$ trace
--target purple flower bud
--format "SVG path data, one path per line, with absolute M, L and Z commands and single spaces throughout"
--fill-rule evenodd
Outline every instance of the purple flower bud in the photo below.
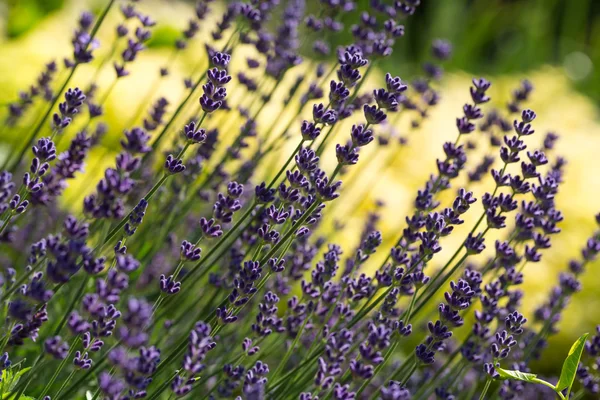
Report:
M 61 360 L 67 357 L 69 350 L 69 345 L 65 342 L 64 342 L 60 336 L 55 336 L 49 338 L 45 340 L 44 345 L 44 350 L 55 358 Z
M 166 168 L 167 173 L 172 175 L 183 172 L 186 168 L 182 161 L 182 160 L 174 158 L 173 155 L 169 154 L 166 159 L 164 166 L 165 170 Z
M 366 104 L 363 107 L 363 109 L 365 118 L 369 124 L 374 124 L 372 125 L 378 124 L 384 121 L 388 117 L 379 107 L 375 106 L 370 106 Z

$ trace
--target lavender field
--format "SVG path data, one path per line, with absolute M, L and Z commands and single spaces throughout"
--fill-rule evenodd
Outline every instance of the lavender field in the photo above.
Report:
M 405 0 L 252 0 L 244 2 L 141 0 L 8 0 L 0 6 L 0 285 L 0 399 L 195 399 L 349 400 L 354 399 L 597 399 L 600 392 L 600 278 L 596 272 L 600 250 L 600 126 L 596 87 L 594 35 L 580 34 L 574 22 L 580 12 L 600 13 L 588 2 L 566 7 L 556 52 L 530 49 L 549 14 L 531 7 L 531 28 L 515 48 L 506 33 L 521 26 L 517 18 L 488 33 L 487 27 L 504 13 L 522 12 L 521 6 L 494 2 L 487 11 L 482 3 Z M 495 60 L 519 51 L 520 66 Z M 477 47 L 487 38 L 488 53 Z

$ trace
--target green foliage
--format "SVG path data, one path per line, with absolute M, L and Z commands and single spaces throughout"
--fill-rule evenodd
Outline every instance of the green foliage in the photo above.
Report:
M 531 383 L 540 384 L 552 388 L 561 399 L 568 399 L 577 371 L 580 360 L 584 349 L 588 333 L 581 336 L 571 347 L 567 356 L 563 363 L 561 374 L 558 383 L 555 385 L 537 378 L 537 374 L 528 373 L 524 373 L 520 371 L 495 368 L 499 374 L 501 379 L 508 379 L 521 381 Z M 566 397 L 561 393 L 566 389 L 567 391 Z
M 3 372 L 3 379 L 1 384 L 0 382 L 0 393 L 1 399 L 9 399 L 12 394 L 13 389 L 15 388 L 21 377 L 31 369 L 31 367 L 21 368 L 16 366 Z M 25 396 L 21 396 L 21 399 L 33 399 L 33 398 Z M 15 368 L 18 371 L 14 372 Z
M 525 373 L 520 371 L 514 370 L 507 370 L 500 368 L 495 368 L 500 375 L 501 379 L 508 379 L 522 381 L 531 383 L 535 383 L 537 378 L 537 374 Z
M 587 333 L 578 338 L 578 339 L 572 346 L 563 364 L 560 377 L 556 387 L 559 392 L 567 388 L 567 393 L 569 393 L 573 384 L 588 335 Z
M 573 82 L 579 90 L 600 102 L 600 74 L 595 73 L 587 66 L 600 64 L 600 8 L 597 1 L 589 0 L 566 1 L 554 0 L 527 0 L 513 1 L 491 0 L 455 0 L 451 1 L 435 0 L 428 3 L 430 7 L 419 7 L 415 15 L 405 20 L 407 34 L 397 45 L 392 56 L 384 61 L 382 68 L 393 73 L 420 70 L 420 60 L 427 58 L 431 41 L 436 38 L 448 38 L 455 46 L 455 54 L 446 64 L 446 69 L 472 71 L 485 74 L 521 73 L 549 64 L 565 67 L 573 78 Z M 369 1 L 359 2 L 357 12 L 369 11 Z M 585 62 L 585 72 L 578 76 L 576 69 L 582 68 Z M 355 17 L 348 15 L 345 22 L 350 25 Z M 574 54 L 585 55 L 574 59 L 581 62 L 571 61 Z

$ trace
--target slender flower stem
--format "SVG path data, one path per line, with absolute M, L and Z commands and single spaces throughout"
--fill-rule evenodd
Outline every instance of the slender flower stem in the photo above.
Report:
M 79 288 L 66 310 L 63 311 L 63 315 L 60 321 L 57 325 L 54 331 L 53 336 L 57 336 L 66 324 L 70 314 L 82 296 L 85 290 L 90 279 L 90 275 L 86 275 L 79 287 Z
M 59 399 L 62 392 L 65 388 L 66 386 L 71 380 L 77 371 L 76 369 L 73 369 L 67 377 L 68 378 L 64 379 L 62 384 L 54 397 L 54 398 Z
M 10 214 L 4 222 L 0 228 L 0 235 L 2 234 L 7 227 L 8 225 L 15 215 L 16 214 L 12 211 L 11 210 Z
M 27 379 L 25 384 L 21 386 L 21 387 L 16 393 L 15 400 L 19 400 L 27 388 L 28 388 L 32 381 L 35 376 L 36 369 L 39 365 L 39 363 L 43 357 L 44 353 L 42 349 L 41 348 L 38 356 L 37 356 L 32 365 L 30 370 L 29 370 L 27 375 L 28 379 Z
M 103 68 L 112 58 L 116 52 L 121 38 L 116 35 L 112 43 L 109 53 L 104 56 L 101 62 L 97 66 L 93 76 L 89 83 L 89 85 L 96 83 L 98 79 Z
M 446 276 L 445 278 L 435 284 L 431 290 L 427 291 L 426 290 L 427 294 L 423 293 L 417 300 L 418 304 L 414 312 L 414 315 L 417 315 L 422 309 L 437 292 L 446 282 L 448 278 L 452 276 L 461 266 L 468 256 L 468 254 L 464 254 L 461 258 L 454 266 Z M 422 301 L 421 299 L 424 295 L 425 297 Z M 428 286 L 430 289 L 432 286 Z
M 417 368 L 418 367 L 418 363 L 416 360 L 415 363 L 411 366 L 409 370 L 406 374 L 406 376 L 401 379 L 400 382 L 402 386 L 406 385 L 412 375 Z
M 67 362 L 71 360 L 71 357 L 79 341 L 79 335 L 73 341 L 66 357 L 62 360 L 58 367 L 54 372 L 50 380 L 48 381 L 39 397 L 39 398 L 43 399 L 48 392 L 51 388 L 60 373 L 65 366 Z M 58 398 L 58 394 L 56 397 Z M 64 387 L 64 382 L 63 385 Z M 62 391 L 62 386 L 61 389 Z
M 100 359 L 96 360 L 92 367 L 86 370 L 75 383 L 71 384 L 66 390 L 64 397 L 66 399 L 70 398 L 69 396 L 73 394 L 80 386 L 83 382 L 89 379 L 96 371 L 102 367 L 107 360 L 106 357 L 114 348 L 118 347 L 122 342 L 118 341 L 106 351 Z
M 399 337 L 393 341 L 393 343 L 387 351 L 382 362 L 376 367 L 371 377 L 365 380 L 355 395 L 359 396 L 364 390 L 372 380 L 381 370 L 386 364 L 394 352 L 398 345 L 401 338 Z M 412 310 L 414 306 L 418 291 L 418 289 L 412 294 L 411 301 L 408 308 L 405 313 L 401 316 L 399 320 L 404 321 L 405 325 L 408 325 L 410 320 Z
M 178 375 L 179 371 L 176 371 L 170 379 L 166 379 L 161 385 L 148 400 L 155 400 L 159 398 L 163 391 L 167 389 L 172 380 Z
M 315 351 L 310 357 L 302 361 L 297 365 L 295 369 L 289 371 L 283 375 L 280 379 L 275 382 L 267 389 L 266 393 L 269 394 L 284 383 L 288 381 L 293 374 L 299 371 L 304 369 L 308 369 L 307 366 L 312 362 L 318 358 L 320 351 Z
M 283 243 L 287 243 L 290 238 L 296 231 L 308 218 L 320 203 L 315 201 L 304 213 L 300 219 L 290 228 L 286 234 L 267 254 L 260 262 L 262 266 L 279 250 Z M 177 357 L 185 350 L 187 338 L 184 338 L 173 352 L 170 353 L 166 360 L 157 366 L 157 374 L 160 369 L 169 364 L 171 360 Z M 212 336 L 219 332 L 222 327 L 220 324 L 213 328 Z M 263 281 L 265 283 L 270 274 L 268 272 Z M 237 314 L 243 307 L 243 306 L 236 309 Z
M 244 137 L 247 133 L 247 128 L 243 128 L 236 137 L 230 147 L 237 148 Z M 226 150 L 225 148 L 225 152 L 221 157 L 217 163 L 217 166 L 224 165 L 228 162 L 231 157 L 231 152 Z M 214 168 L 210 174 L 204 181 L 201 187 L 202 190 L 211 182 L 218 172 L 218 168 Z M 268 102 L 264 100 L 258 110 L 254 114 L 251 120 L 257 120 L 261 113 L 264 109 Z M 268 96 L 270 99 L 281 82 L 281 80 L 278 80 Z
M 289 157 L 284 164 L 270 182 L 268 186 L 266 187 L 269 189 L 273 187 L 277 182 L 281 175 L 284 173 L 288 166 L 292 161 L 295 155 L 299 152 L 302 147 L 302 146 L 305 141 L 303 138 Z
M 489 389 L 492 382 L 492 380 L 488 377 L 486 381 L 485 385 L 480 395 L 479 400 L 485 400 L 485 396 L 487 393 Z
M 288 350 L 284 356 L 279 363 L 278 367 L 273 374 L 271 378 L 273 380 L 277 378 L 285 366 L 296 346 L 305 328 L 307 323 L 313 315 L 314 308 L 305 318 L 292 343 Z
M 132 116 L 125 125 L 127 127 L 133 126 L 140 117 L 148 105 L 151 100 L 155 95 L 158 90 L 163 79 L 163 76 L 159 74 L 154 80 L 152 84 L 147 91 Z M 169 69 L 175 61 L 179 53 L 180 53 L 179 49 L 175 47 L 169 56 L 165 68 Z
M 189 279 L 207 262 L 213 254 L 218 248 L 222 246 L 229 237 L 236 232 L 241 225 L 247 218 L 251 216 L 257 204 L 256 202 L 252 202 L 250 206 L 246 211 L 236 222 L 219 240 L 207 253 L 202 259 L 198 261 L 182 279 L 182 284 Z M 195 284 L 198 281 L 194 281 Z
M 472 336 L 471 332 L 468 337 L 464 340 L 462 344 L 453 351 L 446 359 L 445 363 L 439 368 L 431 379 L 431 382 L 436 382 L 442 373 L 445 372 L 454 359 L 460 354 L 460 349 L 468 340 Z M 414 395 L 415 400 L 426 399 L 434 389 L 434 385 L 422 385 L 419 389 Z
M 2 341 L 0 345 L 0 353 L 3 353 L 5 348 L 9 341 L 11 336 L 11 333 L 15 325 L 15 323 L 11 323 L 9 329 L 7 329 L 6 333 L 2 339 Z
M 188 92 L 185 98 L 181 101 L 171 117 L 157 136 L 152 145 L 152 149 L 155 150 L 159 148 L 160 144 L 171 127 L 179 115 L 184 109 L 186 105 L 192 97 L 197 88 L 201 85 L 204 80 L 208 72 L 208 68 L 200 75 L 194 83 L 192 87 Z M 223 48 L 226 49 L 230 42 L 236 34 L 238 34 L 240 28 L 237 28 L 232 34 L 227 42 Z M 143 159 L 144 162 L 148 156 L 153 153 L 146 153 Z
M 109 233 L 94 250 L 97 254 L 101 253 L 104 248 L 119 232 L 124 227 L 133 211 L 132 211 L 120 221 Z M 162 186 L 169 176 L 168 174 L 164 174 L 159 180 L 150 190 L 144 197 L 148 202 L 152 198 L 158 189 Z

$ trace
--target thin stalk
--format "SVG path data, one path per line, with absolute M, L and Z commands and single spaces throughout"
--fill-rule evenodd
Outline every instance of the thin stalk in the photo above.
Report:
M 48 381 L 39 397 L 39 398 L 43 399 L 50 389 L 56 380 L 58 376 L 62 370 L 65 366 L 67 362 L 71 360 L 71 357 L 79 340 L 79 336 L 77 336 L 72 343 L 67 356 L 62 360 L 58 367 L 54 372 L 50 380 Z
M 356 393 L 356 395 L 359 399 L 361 394 L 367 387 L 372 380 L 372 378 L 378 374 L 387 362 L 395 350 L 399 343 L 399 340 L 395 340 L 394 342 L 386 353 L 383 360 L 376 368 L 373 373 L 372 377 L 364 381 Z
M 269 189 L 273 187 L 279 178 L 284 172 L 292 161 L 294 157 L 300 150 L 302 146 L 305 141 L 306 140 L 302 139 L 284 164 L 280 169 L 273 179 L 271 181 L 267 187 Z
M 117 235 L 120 230 L 124 227 L 133 211 L 132 211 L 120 221 L 118 225 L 113 228 L 108 235 L 104 238 L 99 246 L 97 246 L 95 250 L 99 253 L 103 250 L 106 245 Z M 144 197 L 148 202 L 152 198 L 158 189 L 163 185 L 166 180 L 170 175 L 164 174 L 161 178 L 151 189 Z
M 198 87 L 199 87 L 205 78 L 208 70 L 208 66 L 194 83 L 192 87 L 188 92 L 185 98 L 181 101 L 169 120 L 163 127 L 163 128 L 155 140 L 152 144 L 152 148 L 153 150 L 157 149 L 172 125 L 183 110 L 185 106 L 189 101 Z M 232 34 L 227 42 L 223 48 L 225 50 L 235 35 L 239 32 L 240 28 L 237 28 Z M 143 161 L 152 153 L 150 152 L 144 156 Z
M 303 370 L 305 366 L 317 359 L 319 355 L 320 351 L 316 351 L 311 357 L 300 362 L 296 368 L 287 372 L 267 390 L 266 394 L 268 394 L 284 383 L 288 381 L 291 376 L 292 375 L 299 370 Z
M 67 377 L 63 382 L 61 386 L 54 397 L 57 399 L 60 399 L 60 396 L 62 392 L 65 388 L 66 386 L 71 380 L 77 371 L 76 369 L 73 369 Z
M 361 309 L 357 313 L 353 319 L 350 322 L 348 327 L 351 328 L 357 323 L 367 314 L 371 311 L 382 301 L 383 301 L 392 290 L 394 286 L 391 286 L 383 292 L 376 300 L 372 302 L 366 301 Z
M 415 310 L 414 315 L 418 314 L 422 309 L 437 292 L 446 282 L 448 278 L 452 276 L 458 269 L 466 259 L 469 256 L 466 253 L 455 265 L 442 281 L 437 283 L 433 289 L 428 291 L 430 292 L 422 296 L 426 296 L 424 300 L 420 301 Z M 432 286 L 427 286 L 430 287 Z
M 87 284 L 90 279 L 90 275 L 86 275 L 77 292 L 71 301 L 68 307 L 64 312 L 61 320 L 54 330 L 53 336 L 58 335 L 66 323 L 71 312 L 75 307 L 75 306 L 80 299 L 84 292 L 86 288 Z
M 447 368 L 452 362 L 460 352 L 461 347 L 465 344 L 472 335 L 472 332 L 463 342 L 460 346 L 456 348 L 450 356 L 448 356 L 445 362 L 442 367 L 438 369 L 434 375 L 430 380 L 431 382 L 435 382 L 440 376 Z M 432 385 L 422 385 L 413 397 L 417 400 L 423 398 L 427 398 L 434 389 Z
M 15 323 L 13 322 L 5 335 L 2 339 L 2 343 L 0 345 L 0 352 L 1 354 L 4 350 L 10 339 L 12 330 L 14 329 Z
M 411 377 L 414 372 L 417 368 L 419 363 L 415 362 L 407 373 L 405 377 L 400 380 L 402 386 L 406 385 L 408 381 Z
M 375 368 L 373 375 L 369 379 L 365 380 L 357 392 L 357 397 L 361 394 L 371 381 L 381 370 L 386 364 L 392 355 L 399 343 L 401 338 L 399 336 L 388 350 L 384 356 L 384 360 Z M 401 316 L 400 320 L 405 322 L 406 325 L 408 325 L 410 320 L 412 310 L 414 306 L 418 291 L 418 288 L 411 297 L 411 301 L 408 308 L 405 313 Z
M 296 346 L 304 330 L 307 323 L 312 316 L 314 308 L 305 318 L 290 347 L 286 353 L 283 358 L 279 363 L 278 367 L 275 371 L 271 378 L 272 379 L 276 379 L 279 375 L 285 366 Z
M 202 259 L 198 261 L 182 279 L 182 284 L 192 276 L 201 266 L 205 264 L 216 250 L 225 243 L 225 242 L 240 226 L 253 212 L 257 203 L 254 201 L 242 216 L 236 222 L 219 240 L 207 253 Z
M 22 385 L 20 389 L 18 390 L 16 395 L 15 400 L 19 400 L 20 398 L 28 387 L 34 377 L 34 372 L 36 372 L 36 368 L 39 364 L 39 362 L 42 358 L 44 353 L 40 348 L 40 352 L 38 356 L 34 361 L 29 372 L 28 373 L 29 378 L 27 379 L 26 384 Z
M 480 395 L 479 400 L 485 400 L 485 396 L 487 393 L 490 387 L 492 380 L 488 377 L 486 381 L 485 385 Z
M 170 384 L 173 379 L 178 375 L 179 371 L 176 371 L 174 375 L 169 379 L 166 379 L 163 383 L 148 400 L 155 400 L 159 398 L 159 397 L 162 393 Z
M 307 220 L 314 210 L 320 203 L 315 201 L 305 212 L 299 220 L 290 228 L 286 234 L 263 258 L 259 263 L 263 265 L 288 241 L 298 228 L 301 225 Z M 157 367 L 157 373 L 171 362 L 176 357 L 186 349 L 187 345 L 187 337 L 185 337 L 173 351 L 168 355 L 166 360 Z M 222 324 L 217 324 L 213 329 L 211 336 L 216 335 L 222 328 Z M 270 275 L 270 273 L 267 273 L 259 285 L 259 291 L 261 286 L 265 283 Z M 236 308 L 235 312 L 239 313 L 244 306 Z
M 118 341 L 106 351 L 100 359 L 93 363 L 92 367 L 84 372 L 79 379 L 68 388 L 65 393 L 64 396 L 65 399 L 69 399 L 72 394 L 77 390 L 84 381 L 89 380 L 87 379 L 105 364 L 107 355 L 115 348 L 122 343 Z
M 154 80 L 148 91 L 146 93 L 134 113 L 125 126 L 130 128 L 138 120 L 148 105 L 150 101 L 158 90 L 162 81 L 163 76 L 159 74 Z M 172 65 L 176 58 L 179 53 L 179 49 L 175 47 L 169 56 L 167 61 L 166 68 L 169 69 Z

